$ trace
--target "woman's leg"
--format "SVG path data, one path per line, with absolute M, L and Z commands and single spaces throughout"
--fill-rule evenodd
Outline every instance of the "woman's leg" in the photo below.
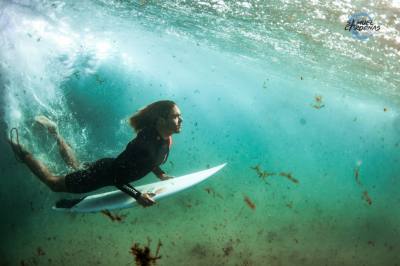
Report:
M 15 143 L 10 140 L 10 144 L 12 145 L 12 149 L 21 161 L 26 164 L 31 171 L 45 184 L 53 191 L 58 192 L 66 192 L 65 180 L 65 176 L 54 176 L 44 164 L 38 160 L 30 153 L 23 147 L 19 143 Z
M 74 170 L 78 170 L 80 165 L 72 149 L 61 135 L 59 134 L 57 124 L 44 116 L 37 116 L 36 118 L 35 116 L 35 121 L 47 129 L 50 134 L 55 137 L 56 140 L 59 148 L 59 151 L 63 159 L 66 163 L 68 165 L 74 169 Z

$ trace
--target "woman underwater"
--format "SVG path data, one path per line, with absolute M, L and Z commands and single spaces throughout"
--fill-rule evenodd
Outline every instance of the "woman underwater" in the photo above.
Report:
M 75 171 L 64 176 L 57 176 L 51 173 L 49 169 L 22 146 L 19 144 L 18 137 L 15 143 L 11 137 L 10 143 L 14 151 L 21 161 L 26 164 L 31 171 L 54 192 L 83 193 L 93 191 L 105 186 L 115 186 L 124 192 L 135 198 L 138 203 L 145 207 L 153 205 L 155 202 L 148 193 L 141 193 L 129 184 L 129 183 L 137 180 L 152 172 L 163 181 L 169 178 L 159 166 L 167 160 L 172 140 L 172 135 L 181 131 L 182 118 L 181 113 L 177 105 L 173 101 L 165 100 L 152 103 L 138 111 L 130 117 L 129 122 L 137 134 L 136 138 L 129 142 L 124 151 L 115 158 L 102 158 L 81 168 L 71 148 L 60 134 L 55 123 L 44 116 L 39 116 L 35 118 L 36 122 L 47 128 L 50 134 L 55 137 L 62 157 L 67 164 L 72 167 Z

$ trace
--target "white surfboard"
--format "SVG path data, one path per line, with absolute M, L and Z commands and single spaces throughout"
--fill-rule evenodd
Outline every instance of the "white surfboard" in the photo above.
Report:
M 137 206 L 136 200 L 123 192 L 119 190 L 108 192 L 87 196 L 82 198 L 69 200 L 67 199 L 59 201 L 56 206 L 53 207 L 54 210 L 70 212 L 96 212 L 104 210 L 108 210 L 125 208 Z M 218 166 L 205 170 L 167 180 L 140 186 L 136 188 L 143 193 L 154 193 L 153 199 L 157 200 L 176 193 L 193 186 L 203 181 L 219 171 L 227 164 L 225 163 Z

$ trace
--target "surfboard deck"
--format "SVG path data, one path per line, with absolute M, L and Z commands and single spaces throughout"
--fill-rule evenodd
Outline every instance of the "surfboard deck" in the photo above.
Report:
M 136 200 L 123 192 L 119 190 L 112 191 L 88 196 L 76 199 L 63 199 L 57 202 L 56 206 L 53 206 L 53 209 L 58 211 L 73 212 L 98 212 L 104 210 L 109 210 L 127 208 L 137 206 Z M 135 188 L 144 193 L 154 193 L 153 199 L 157 200 L 176 193 L 193 186 L 207 179 L 222 169 L 227 164 L 225 163 L 215 167 L 204 170 L 179 177 L 140 186 Z

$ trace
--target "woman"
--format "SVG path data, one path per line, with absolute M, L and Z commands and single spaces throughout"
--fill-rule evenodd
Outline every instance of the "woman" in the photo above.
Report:
M 49 133 L 54 136 L 57 141 L 61 156 L 69 166 L 76 170 L 76 171 L 64 176 L 56 176 L 50 172 L 47 167 L 19 144 L 17 134 L 17 142 L 14 142 L 11 137 L 10 143 L 14 151 L 21 161 L 26 164 L 35 175 L 53 191 L 57 192 L 84 193 L 98 189 L 105 186 L 109 186 L 113 185 L 136 199 L 137 202 L 143 206 L 149 206 L 155 204 L 155 202 L 148 193 L 141 193 L 128 183 L 140 179 L 152 171 L 156 176 L 162 180 L 170 178 L 158 167 L 167 160 L 170 147 L 172 143 L 172 134 L 180 132 L 182 120 L 181 113 L 178 107 L 173 101 L 164 100 L 155 102 L 145 107 L 134 114 L 129 120 L 130 124 L 137 133 L 136 138 L 129 142 L 124 151 L 115 158 L 104 158 L 88 165 L 83 169 L 79 169 L 79 164 L 71 148 L 59 133 L 57 126 L 54 122 L 43 116 L 36 117 L 36 121 L 43 126 L 48 129 Z

